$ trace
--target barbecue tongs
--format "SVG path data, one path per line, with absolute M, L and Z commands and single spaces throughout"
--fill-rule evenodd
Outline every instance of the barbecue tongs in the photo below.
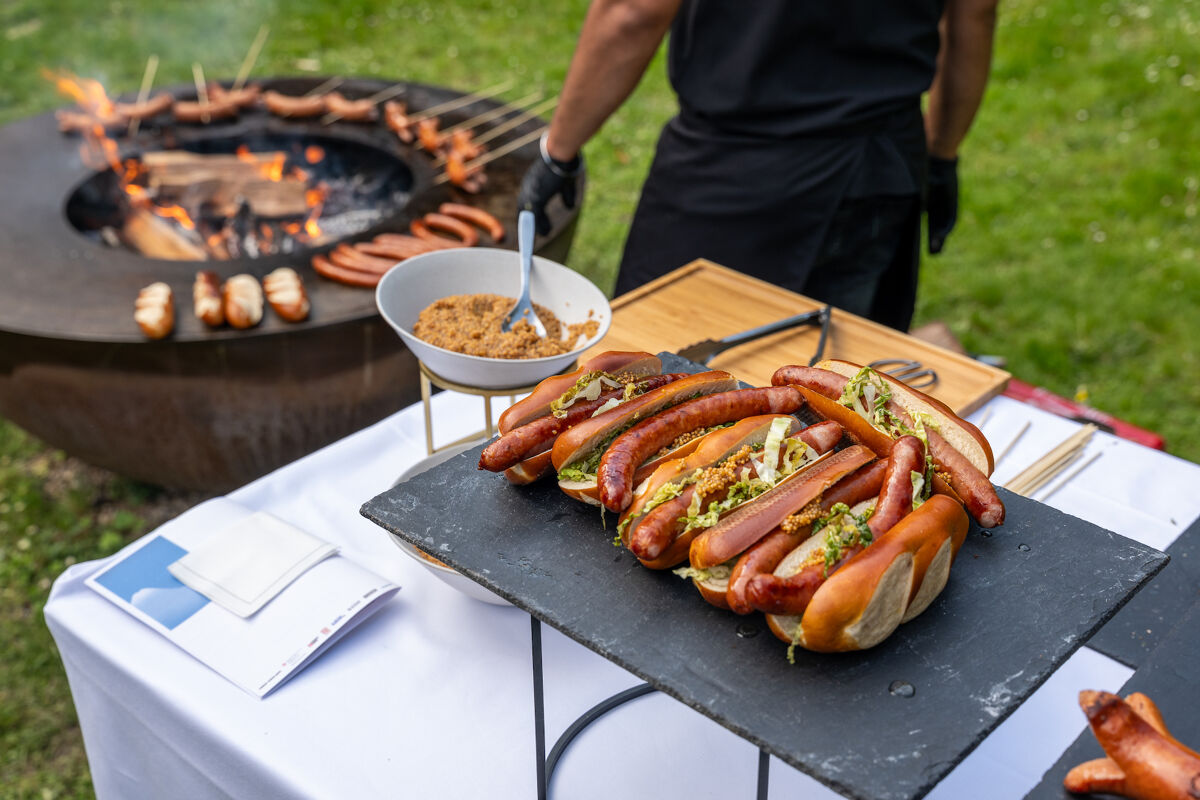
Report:
M 677 355 L 695 362 L 706 365 L 718 354 L 732 348 L 777 332 L 800 326 L 817 324 L 821 325 L 821 335 L 814 361 L 819 360 L 824 349 L 830 315 L 830 306 L 786 318 L 740 333 L 718 340 L 709 339 L 688 346 L 678 351 Z

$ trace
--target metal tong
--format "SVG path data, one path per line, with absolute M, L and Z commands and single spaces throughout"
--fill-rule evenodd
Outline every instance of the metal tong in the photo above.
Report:
M 934 385 L 938 382 L 938 375 L 934 369 L 926 367 L 918 361 L 910 359 L 881 359 L 871 362 L 868 366 L 878 371 L 889 375 L 913 388 L 922 388 Z
M 688 346 L 678 351 L 677 355 L 695 362 L 706 365 L 718 354 L 732 348 L 777 332 L 805 325 L 820 324 L 821 331 L 817 354 L 811 363 L 819 359 L 825 345 L 830 319 L 830 306 L 786 318 L 740 333 L 717 340 L 708 339 Z

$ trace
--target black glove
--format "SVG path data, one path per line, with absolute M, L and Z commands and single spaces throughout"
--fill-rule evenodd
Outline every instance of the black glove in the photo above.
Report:
M 930 254 L 941 253 L 946 239 L 954 227 L 957 219 L 958 197 L 957 159 L 946 159 L 930 156 L 928 162 L 928 174 L 926 208 L 927 212 L 928 246 Z
M 548 202 L 556 195 L 561 195 L 564 205 L 569 209 L 575 207 L 579 182 L 583 172 L 583 160 L 580 154 L 568 162 L 559 161 L 548 155 L 544 133 L 539 142 L 540 158 L 535 160 L 524 175 L 518 196 L 517 205 L 518 210 L 532 210 L 535 215 L 537 232 L 544 236 L 550 233 L 550 222 L 545 210 Z

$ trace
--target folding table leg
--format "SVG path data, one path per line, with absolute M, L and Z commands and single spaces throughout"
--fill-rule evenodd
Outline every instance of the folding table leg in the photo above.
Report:
M 545 755 L 545 725 L 541 633 L 540 621 L 531 614 L 531 645 L 532 645 L 535 740 L 537 799 L 547 800 L 547 782 L 548 774 Z

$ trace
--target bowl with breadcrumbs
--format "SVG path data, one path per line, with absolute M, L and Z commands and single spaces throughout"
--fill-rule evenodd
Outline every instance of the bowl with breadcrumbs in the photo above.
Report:
M 505 389 L 530 386 L 571 366 L 579 354 L 598 343 L 611 325 L 611 311 L 606 296 L 587 278 L 556 262 L 533 256 L 530 297 L 547 332 L 540 338 L 528 320 L 518 320 L 507 334 L 501 330 L 502 322 L 515 303 L 521 288 L 520 258 L 515 251 L 486 248 L 461 248 L 435 251 L 407 259 L 385 274 L 377 286 L 376 300 L 381 315 L 428 370 L 448 382 L 479 389 Z

